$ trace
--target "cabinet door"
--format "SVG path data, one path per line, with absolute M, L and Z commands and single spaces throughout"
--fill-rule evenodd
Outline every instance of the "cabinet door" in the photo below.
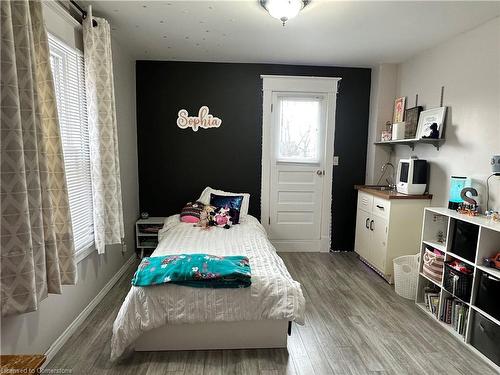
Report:
M 357 212 L 356 225 L 355 246 L 354 248 L 356 253 L 357 253 L 362 257 L 368 260 L 369 258 L 370 237 L 371 235 L 369 228 L 370 214 L 358 208 Z
M 370 261 L 381 271 L 385 273 L 386 260 L 387 256 L 387 241 L 388 223 L 387 219 L 372 214 L 372 218 L 370 222 L 370 229 L 372 234 L 370 248 L 371 248 L 370 255 Z

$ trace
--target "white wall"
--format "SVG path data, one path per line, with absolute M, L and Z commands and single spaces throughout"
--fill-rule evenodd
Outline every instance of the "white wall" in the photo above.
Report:
M 370 98 L 369 131 L 368 137 L 367 152 L 366 184 L 376 184 L 380 178 L 382 165 L 390 160 L 390 149 L 385 147 L 375 146 L 373 142 L 380 140 L 381 131 L 385 128 L 385 123 L 392 118 L 394 99 L 396 97 L 397 81 L 398 65 L 394 64 L 382 64 L 372 68 Z M 386 184 L 385 180 L 387 173 L 379 183 Z
M 125 230 L 125 239 L 128 250 L 124 254 L 120 245 L 108 247 L 104 256 L 93 253 L 78 264 L 78 281 L 76 286 L 64 286 L 62 295 L 51 295 L 41 303 L 37 311 L 25 314 L 3 318 L 1 322 L 1 354 L 24 353 L 44 353 L 69 325 L 73 321 L 133 254 L 134 248 L 134 224 L 139 212 L 138 203 L 138 187 L 135 104 L 135 63 L 113 39 L 113 57 L 120 160 Z M 64 14 L 43 7 L 48 30 L 72 46 L 77 46 L 82 35 L 78 31 L 78 26 L 65 18 Z
M 500 18 L 496 18 L 478 27 L 460 35 L 418 55 L 399 65 L 396 96 L 406 96 L 410 107 L 414 104 L 415 94 L 419 93 L 419 104 L 428 109 L 439 106 L 441 86 L 445 86 L 444 105 L 449 107 L 445 130 L 445 142 L 439 152 L 431 145 L 418 145 L 413 153 L 407 146 L 397 146 L 392 158 L 395 164 L 399 159 L 414 155 L 431 162 L 430 191 L 434 196 L 433 205 L 446 206 L 448 201 L 449 181 L 450 175 L 465 175 L 473 178 L 475 187 L 479 188 L 483 196 L 481 200 L 484 204 L 484 181 L 491 171 L 489 161 L 492 154 L 500 154 Z M 492 188 L 491 201 L 495 208 L 500 210 L 500 179 L 494 178 L 489 182 Z M 371 133 L 369 143 L 375 141 Z M 366 167 L 373 169 L 373 164 Z M 375 136 L 379 137 L 378 130 Z

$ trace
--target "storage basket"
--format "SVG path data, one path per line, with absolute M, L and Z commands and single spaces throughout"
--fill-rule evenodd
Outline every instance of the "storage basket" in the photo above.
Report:
M 444 256 L 436 254 L 432 251 L 426 248 L 423 257 L 423 269 L 422 271 L 425 275 L 438 283 L 441 283 L 442 273 L 443 275 Z
M 470 274 L 459 271 L 450 266 L 451 261 L 445 262 L 444 279 L 443 285 L 446 290 L 464 301 L 469 302 L 471 294 L 473 278 L 473 274 L 471 272 Z
M 395 292 L 402 297 L 414 300 L 416 296 L 416 288 L 418 273 L 419 254 L 414 255 L 402 256 L 393 260 L 394 270 L 394 274 Z
M 498 349 L 498 344 L 500 341 L 500 326 L 495 323 L 478 312 L 474 312 L 472 319 L 472 328 L 470 338 L 470 344 L 478 350 L 498 366 L 500 366 L 500 352 Z
M 488 314 L 498 320 L 500 320 L 500 277 L 496 277 L 485 272 L 479 272 L 479 286 L 477 291 L 477 295 L 475 305 Z

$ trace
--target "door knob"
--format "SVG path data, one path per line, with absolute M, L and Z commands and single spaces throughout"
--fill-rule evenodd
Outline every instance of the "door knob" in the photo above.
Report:
M 316 172 L 318 176 L 322 176 L 324 173 L 325 172 L 321 170 L 317 170 L 317 172 Z

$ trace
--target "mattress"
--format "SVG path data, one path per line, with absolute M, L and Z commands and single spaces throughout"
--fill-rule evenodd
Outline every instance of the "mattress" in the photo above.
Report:
M 249 215 L 243 219 L 241 223 L 228 229 L 214 227 L 207 230 L 179 221 L 179 214 L 166 218 L 163 229 L 159 231 L 159 243 L 152 256 L 186 253 L 205 253 L 222 256 L 227 255 L 243 255 L 249 258 L 252 271 L 252 284 L 249 288 L 235 289 L 212 289 L 194 288 L 169 284 L 149 287 L 138 287 L 132 286 L 121 307 L 114 323 L 111 344 L 111 359 L 115 360 L 133 348 L 134 341 L 144 332 L 168 324 L 245 321 L 250 320 L 287 320 L 304 324 L 305 301 L 299 283 L 293 280 L 281 259 L 268 239 L 264 229 L 257 219 Z

